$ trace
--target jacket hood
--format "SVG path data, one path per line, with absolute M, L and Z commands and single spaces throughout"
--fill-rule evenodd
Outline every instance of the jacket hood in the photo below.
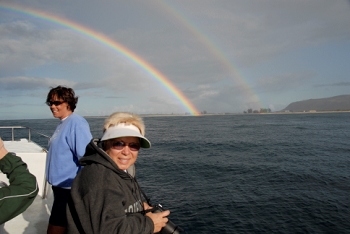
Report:
M 131 179 L 136 176 L 135 175 L 136 173 L 134 164 L 127 169 L 127 173 L 120 169 L 118 167 L 115 163 L 109 156 L 101 147 L 101 141 L 98 139 L 92 139 L 88 145 L 86 147 L 85 155 L 79 161 L 80 165 L 84 166 L 88 165 L 92 163 L 97 163 L 102 165 L 114 171 L 122 177 L 120 178 L 127 179 Z

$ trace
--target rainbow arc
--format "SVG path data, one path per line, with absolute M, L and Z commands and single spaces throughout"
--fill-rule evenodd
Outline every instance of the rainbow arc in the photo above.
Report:
M 85 26 L 77 23 L 65 18 L 46 12 L 35 9 L 30 8 L 15 4 L 4 3 L 0 3 L 0 9 L 2 8 L 14 12 L 23 14 L 56 24 L 66 28 L 68 28 L 99 43 L 104 45 L 123 56 L 138 66 L 153 77 L 156 81 L 174 96 L 191 115 L 196 116 L 200 115 L 200 113 L 194 105 L 168 78 L 149 63 L 139 56 L 134 52 L 115 41 L 103 34 Z

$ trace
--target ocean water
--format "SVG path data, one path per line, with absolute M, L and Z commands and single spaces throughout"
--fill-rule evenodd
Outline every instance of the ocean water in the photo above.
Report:
M 346 233 L 350 233 L 350 113 L 329 113 L 325 114 L 285 114 L 251 115 L 191 116 L 145 117 L 146 136 L 152 143 L 152 149 L 141 149 L 137 163 L 137 178 L 142 188 L 154 204 L 159 203 L 171 211 L 170 220 L 184 229 L 184 233 Z M 41 120 L 22 120 L 0 121 L 0 126 L 9 125 L 24 125 L 51 136 L 58 122 L 56 118 Z M 93 136 L 97 138 L 101 137 L 103 118 L 88 118 Z M 32 134 L 32 139 L 46 147 L 46 142 Z M 0 130 L 0 134 L 6 139 L 9 133 Z

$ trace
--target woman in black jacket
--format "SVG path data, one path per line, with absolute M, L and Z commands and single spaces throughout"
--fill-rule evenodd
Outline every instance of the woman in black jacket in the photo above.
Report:
M 139 116 L 129 113 L 119 112 L 111 115 L 105 122 L 103 135 L 100 141 L 94 140 L 87 146 L 86 155 L 79 161 L 84 167 L 75 179 L 73 183 L 71 193 L 73 201 L 69 203 L 68 216 L 68 233 L 128 233 L 132 234 L 141 233 L 151 233 L 158 232 L 165 226 L 168 221 L 167 217 L 170 213 L 168 210 L 157 213 L 147 212 L 144 211 L 152 209 L 142 198 L 139 186 L 135 179 L 135 173 L 134 164 L 138 156 L 139 148 L 149 148 L 151 144 L 148 139 L 144 137 L 145 131 L 144 123 Z

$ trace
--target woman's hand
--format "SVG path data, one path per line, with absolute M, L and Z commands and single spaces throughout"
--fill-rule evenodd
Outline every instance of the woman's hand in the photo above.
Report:
M 143 202 L 143 207 L 145 211 L 148 210 L 152 209 L 153 207 L 150 206 L 147 202 Z
M 0 161 L 8 152 L 4 146 L 4 144 L 0 136 Z
M 146 216 L 150 217 L 152 220 L 154 224 L 154 233 L 160 232 L 161 229 L 165 226 L 168 221 L 168 219 L 167 217 L 170 213 L 169 209 L 164 211 L 155 213 L 150 212 L 146 213 Z M 147 206 L 151 208 L 153 207 Z

